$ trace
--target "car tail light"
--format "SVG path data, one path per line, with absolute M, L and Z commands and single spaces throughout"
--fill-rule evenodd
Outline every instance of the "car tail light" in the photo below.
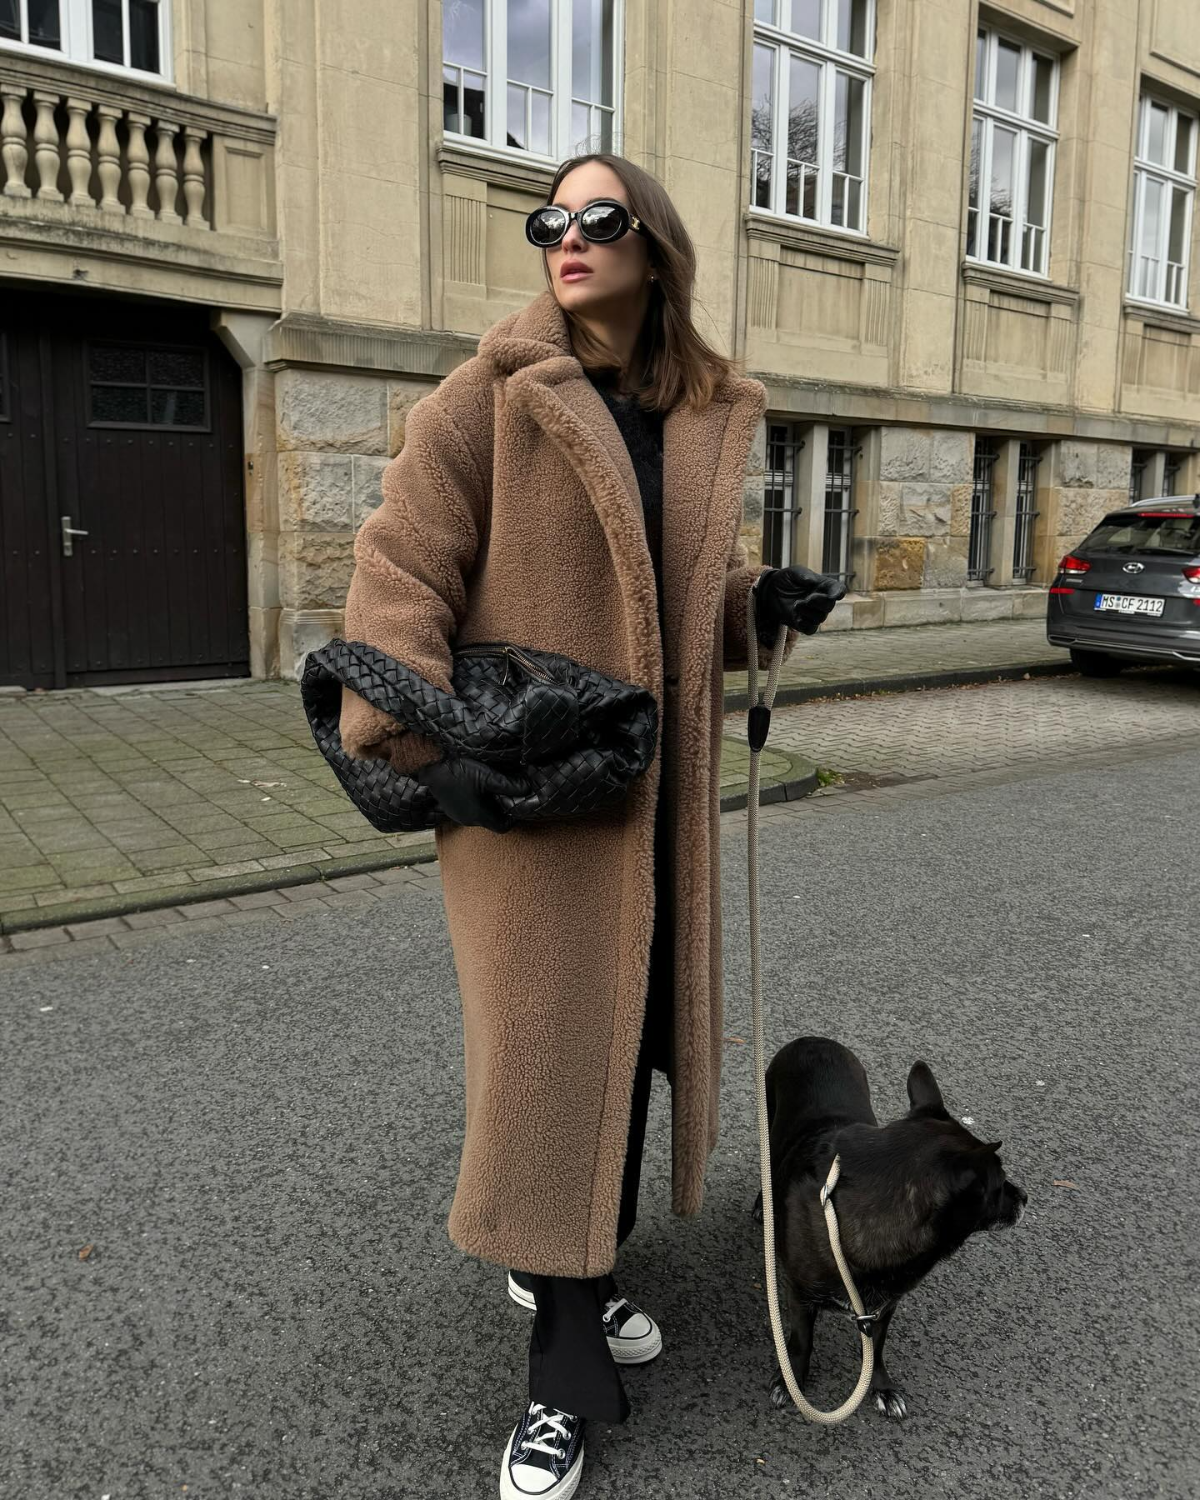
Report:
M 1183 569 L 1184 576 L 1189 582 L 1200 583 L 1200 566 L 1188 566 Z
M 1068 553 L 1060 560 L 1059 569 L 1062 573 L 1080 576 L 1090 570 L 1091 563 Z
M 1048 592 L 1052 595 L 1063 595 L 1072 594 L 1077 591 L 1071 587 L 1050 587 Z

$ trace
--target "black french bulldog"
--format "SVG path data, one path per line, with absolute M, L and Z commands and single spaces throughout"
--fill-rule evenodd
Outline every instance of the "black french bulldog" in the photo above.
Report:
M 1028 1195 L 1007 1179 L 998 1154 L 1001 1142 L 984 1143 L 948 1114 L 934 1076 L 925 1062 L 914 1063 L 906 1082 L 911 1108 L 904 1117 L 880 1128 L 872 1109 L 866 1071 L 850 1050 L 831 1039 L 801 1037 L 780 1048 L 767 1069 L 766 1080 L 777 1259 L 785 1292 L 784 1307 L 788 1354 L 801 1387 L 807 1381 L 815 1320 L 822 1307 L 852 1313 L 830 1246 L 820 1192 L 836 1154 L 841 1156 L 840 1177 L 833 1196 L 843 1250 L 866 1312 L 879 1314 L 873 1328 L 874 1372 L 870 1390 L 879 1411 L 896 1420 L 908 1415 L 908 1397 L 891 1380 L 882 1354 L 897 1300 L 976 1231 L 1006 1228 L 1020 1220 Z M 770 1397 L 777 1406 L 792 1407 L 792 1400 L 778 1366 Z M 752 1213 L 762 1223 L 761 1190 Z

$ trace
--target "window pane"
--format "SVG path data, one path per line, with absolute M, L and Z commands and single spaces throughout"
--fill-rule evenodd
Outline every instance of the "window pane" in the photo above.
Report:
M 1135 277 L 1135 291 L 1138 296 L 1158 298 L 1160 280 L 1159 247 L 1163 216 L 1164 185 L 1145 176 L 1138 260 Z
M 126 423 L 143 423 L 147 421 L 147 392 L 145 387 L 129 387 L 96 385 L 92 387 L 91 400 L 91 419 L 95 422 Z
M 1027 223 L 1044 228 L 1046 224 L 1047 176 L 1049 155 L 1049 149 L 1046 143 L 1030 139 L 1030 148 L 1026 215 Z
M 819 40 L 821 36 L 821 0 L 791 0 L 791 29 L 794 33 Z
M 819 139 L 818 103 L 820 67 L 794 54 L 790 54 L 789 110 L 788 131 L 788 155 L 793 159 L 814 164 L 818 161 Z
M 479 70 L 484 69 L 484 0 L 443 0 L 443 56 L 445 61 L 458 63 Z
M 96 59 L 117 64 L 124 64 L 123 24 L 121 0 L 93 0 L 92 7 L 94 54 Z
M 1021 53 L 1019 48 L 1002 40 L 997 45 L 996 85 L 994 103 L 998 106 L 1015 112 L 1018 107 L 1018 76 Z
M 507 130 L 506 141 L 509 146 L 527 148 L 525 117 L 527 91 L 518 85 L 510 84 L 507 90 Z
M 862 80 L 838 72 L 836 80 L 834 131 L 834 170 L 861 177 L 863 169 L 863 104 L 865 88 Z
M 1012 201 L 1014 149 L 1017 137 L 1014 132 L 997 127 L 993 130 L 991 172 L 991 191 L 990 208 L 992 213 L 1011 216 L 1013 209 Z
M 967 254 L 970 256 L 978 254 L 978 223 L 981 149 L 982 143 L 982 120 L 975 118 L 972 125 L 969 186 L 969 201 L 967 239 Z
M 868 5 L 867 0 L 838 0 L 836 45 L 842 50 L 864 57 L 868 55 L 867 23 Z
M 158 36 L 159 10 L 157 0 L 130 0 L 129 7 L 130 35 L 130 62 L 133 67 L 153 72 L 160 72 Z
M 463 107 L 467 120 L 467 133 L 473 137 L 483 139 L 485 132 L 485 78 L 481 75 L 463 73 Z
M 572 8 L 572 94 L 577 99 L 608 105 L 612 105 L 613 57 L 613 33 L 612 0 L 574 0 Z
M 771 158 L 773 113 L 772 68 L 774 49 L 761 45 L 755 45 L 753 59 L 752 131 L 753 201 L 757 207 L 770 207 L 770 191 L 772 176 L 772 162 Z
M 150 421 L 156 424 L 172 426 L 203 426 L 205 422 L 205 399 L 202 391 L 182 391 L 155 389 L 150 392 Z
M 20 40 L 20 27 L 19 0 L 0 0 L 0 37 L 15 40 Z
M 61 29 L 59 11 L 59 0 L 28 0 L 28 39 L 31 44 L 57 49 L 61 49 Z
M 1031 110 L 1032 118 L 1046 124 L 1052 124 L 1053 81 L 1054 67 L 1053 59 L 1036 55 L 1033 58 L 1033 76 Z
M 1165 164 L 1166 136 L 1168 117 L 1167 108 L 1151 103 L 1149 111 L 1148 136 L 1145 158 L 1159 164 Z
M 550 153 L 550 111 L 551 97 L 548 93 L 534 92 L 531 98 L 531 112 L 532 120 L 530 149 L 546 154 Z
M 153 385 L 169 385 L 177 387 L 204 388 L 204 353 L 199 350 L 177 350 L 155 349 L 148 352 L 148 380 Z
M 755 20 L 771 25 L 777 25 L 777 0 L 755 0 Z
M 1192 176 L 1192 165 L 1191 158 L 1193 127 L 1194 122 L 1191 117 L 1180 113 L 1177 117 L 1177 128 L 1174 158 L 1174 167 L 1177 172 Z
M 550 84 L 550 31 L 551 21 L 549 0 L 508 0 L 507 10 L 508 46 L 507 74 L 509 79 L 548 88 Z
M 975 98 L 981 100 L 986 99 L 986 48 L 987 36 L 985 32 L 980 31 L 977 35 L 976 54 L 975 89 Z
M 144 383 L 146 378 L 144 349 L 96 344 L 89 347 L 89 370 L 91 379 L 112 382 L 129 382 Z

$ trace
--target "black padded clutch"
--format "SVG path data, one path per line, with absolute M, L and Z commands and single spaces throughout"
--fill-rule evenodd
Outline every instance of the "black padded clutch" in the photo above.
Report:
M 362 642 L 336 639 L 307 655 L 300 682 L 301 696 L 314 738 L 347 794 L 372 825 L 385 833 L 435 827 L 444 817 L 431 791 L 413 776 L 398 772 L 388 760 L 351 757 L 342 748 L 339 726 L 343 683 L 402 724 L 439 744 L 448 755 L 466 755 L 499 769 L 520 785 L 520 793 L 495 795 L 496 807 L 514 822 L 569 818 L 613 802 L 653 761 L 658 729 L 658 706 L 651 692 L 589 668 L 566 656 L 504 642 L 477 642 L 452 650 L 452 695 L 438 689 L 401 662 Z

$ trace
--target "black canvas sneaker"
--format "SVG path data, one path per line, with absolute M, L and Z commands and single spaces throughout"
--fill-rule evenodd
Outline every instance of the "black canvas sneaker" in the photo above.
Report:
M 508 1440 L 501 1469 L 500 1500 L 566 1500 L 575 1493 L 581 1479 L 584 1456 L 584 1419 L 532 1401 Z
M 602 1316 L 609 1347 L 615 1362 L 622 1364 L 635 1364 L 647 1362 L 661 1353 L 662 1343 L 661 1330 L 651 1317 L 624 1296 L 616 1295 L 606 1303 Z M 536 1312 L 536 1301 L 533 1293 L 519 1283 L 511 1270 L 508 1275 L 508 1291 L 511 1298 L 527 1310 Z

